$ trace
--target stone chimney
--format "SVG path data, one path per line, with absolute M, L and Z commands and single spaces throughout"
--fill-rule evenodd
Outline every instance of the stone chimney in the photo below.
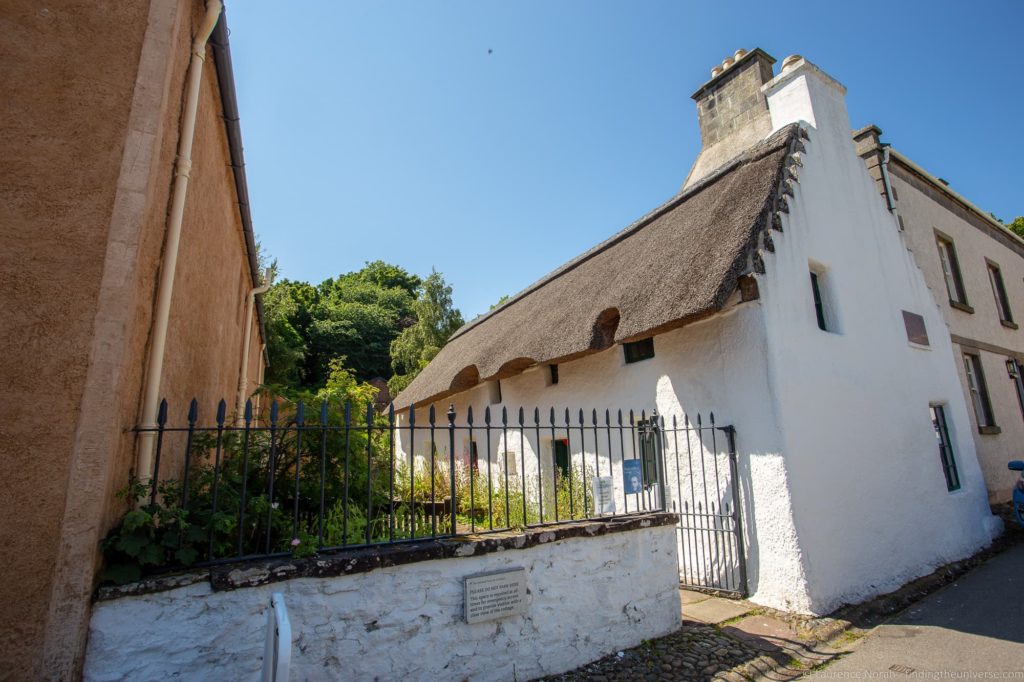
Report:
M 711 78 L 691 96 L 696 101 L 702 144 L 702 149 L 685 182 L 684 189 L 706 176 L 772 132 L 772 124 L 766 98 L 762 91 L 762 86 L 772 80 L 774 59 L 758 47 L 749 52 L 741 49 L 711 70 Z

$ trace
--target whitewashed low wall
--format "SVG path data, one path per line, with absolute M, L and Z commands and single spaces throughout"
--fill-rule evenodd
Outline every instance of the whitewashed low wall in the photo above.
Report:
M 680 623 L 675 527 L 671 522 L 632 530 L 558 540 L 521 549 L 504 549 L 481 555 L 425 561 L 330 578 L 302 578 L 229 591 L 215 591 L 208 581 L 155 593 L 103 601 L 94 605 L 84 673 L 85 680 L 153 680 L 173 677 L 192 680 L 259 679 L 267 607 L 272 592 L 284 593 L 293 631 L 291 680 L 433 680 L 437 679 L 524 680 L 572 669 L 609 653 L 676 630 Z M 463 619 L 463 577 L 473 574 L 517 567 L 526 568 L 528 587 L 526 615 L 469 625 Z

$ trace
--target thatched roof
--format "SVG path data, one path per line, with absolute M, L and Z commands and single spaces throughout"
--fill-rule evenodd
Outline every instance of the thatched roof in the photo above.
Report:
M 396 407 L 432 402 L 467 389 L 485 380 L 510 376 L 536 364 L 562 362 L 606 349 L 614 344 L 641 339 L 679 327 L 718 312 L 738 286 L 738 277 L 749 272 L 760 234 L 770 225 L 787 157 L 801 134 L 795 125 L 776 133 L 698 184 L 686 190 L 624 230 L 551 273 L 488 314 L 469 322 L 455 333 L 444 348 L 395 400 Z

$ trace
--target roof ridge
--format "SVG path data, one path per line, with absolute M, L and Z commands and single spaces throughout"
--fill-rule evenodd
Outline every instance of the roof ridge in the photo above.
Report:
M 690 187 L 676 194 L 660 205 L 637 219 L 615 234 L 559 266 L 512 296 L 499 306 L 467 322 L 449 337 L 449 342 L 467 333 L 480 324 L 515 304 L 527 296 L 635 233 L 660 216 L 713 185 L 741 165 L 759 160 L 788 143 L 790 138 L 798 133 L 799 123 L 791 123 L 748 148 Z

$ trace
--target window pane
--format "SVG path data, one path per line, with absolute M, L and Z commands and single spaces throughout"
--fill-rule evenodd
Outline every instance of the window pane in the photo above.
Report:
M 1012 317 L 1006 292 L 1000 269 L 993 264 L 989 264 L 988 269 L 990 281 L 1001 320 L 1007 322 L 1012 322 Z
M 942 406 L 931 406 L 931 415 L 938 445 L 941 463 L 948 490 L 952 491 L 960 488 L 960 483 L 954 455 L 948 433 L 948 427 Z
M 979 427 L 994 426 L 994 419 L 979 355 L 964 354 L 964 361 L 965 371 L 977 422 Z
M 625 363 L 631 363 L 655 357 L 654 351 L 653 338 L 649 338 L 643 340 L 624 344 Z
M 937 238 L 938 247 L 940 259 L 950 301 L 966 304 L 966 297 L 959 269 L 954 246 L 951 242 L 941 238 Z
M 824 331 L 828 331 L 826 321 L 820 286 L 819 277 L 817 273 L 811 271 L 810 275 L 814 304 L 818 327 Z

